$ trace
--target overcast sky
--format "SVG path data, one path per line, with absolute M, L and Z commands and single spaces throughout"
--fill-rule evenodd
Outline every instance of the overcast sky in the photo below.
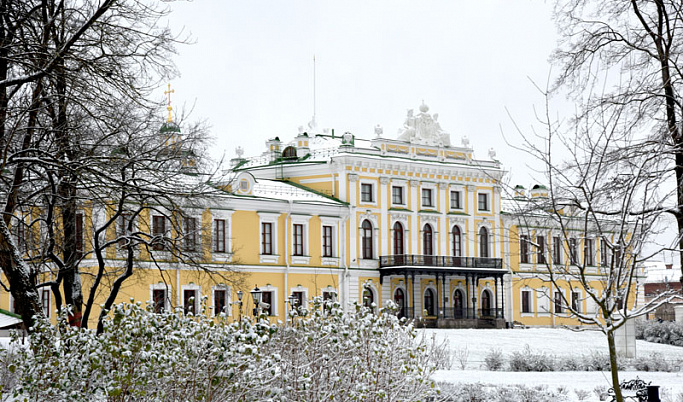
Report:
M 223 153 L 234 158 L 237 145 L 245 148 L 245 156 L 253 156 L 265 151 L 265 140 L 278 136 L 284 141 L 293 140 L 299 126 L 308 124 L 313 115 L 313 56 L 316 60 L 316 119 L 320 127 L 334 128 L 336 133 L 351 132 L 361 138 L 374 138 L 374 125 L 383 126 L 385 137 L 396 138 L 396 132 L 403 124 L 407 109 L 417 109 L 423 100 L 439 118 L 442 128 L 450 134 L 453 145 L 460 145 L 462 135 L 468 135 L 477 158 L 488 158 L 488 149 L 493 147 L 506 170 L 511 171 L 512 180 L 528 186 L 531 180 L 525 173 L 524 158 L 510 150 L 504 142 L 500 128 L 511 141 L 519 141 L 506 111 L 506 107 L 522 127 L 527 128 L 534 120 L 533 108 L 544 101 L 529 79 L 545 85 L 550 69 L 548 56 L 556 44 L 556 31 L 551 16 L 551 4 L 541 1 L 520 0 L 440 1 L 242 1 L 197 0 L 172 3 L 171 29 L 191 34 L 196 44 L 178 47 L 176 63 L 182 76 L 172 81 L 174 106 L 195 105 L 192 119 L 207 119 L 217 140 L 213 156 Z

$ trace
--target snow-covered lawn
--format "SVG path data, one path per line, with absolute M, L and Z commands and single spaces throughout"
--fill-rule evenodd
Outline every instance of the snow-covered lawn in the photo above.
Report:
M 434 337 L 438 342 L 447 341 L 452 353 L 457 354 L 467 350 L 467 365 L 465 370 L 460 370 L 460 364 L 456 359 L 452 370 L 441 370 L 436 372 L 433 378 L 439 382 L 459 383 L 506 384 L 521 384 L 529 386 L 546 385 L 550 389 L 561 387 L 568 390 L 566 401 L 580 401 L 574 390 L 585 390 L 591 393 L 590 397 L 582 401 L 598 401 L 597 395 L 592 392 L 596 387 L 610 387 L 609 372 L 523 372 L 487 371 L 484 362 L 486 356 L 492 349 L 500 349 L 506 358 L 515 351 L 524 351 L 527 347 L 533 352 L 543 352 L 560 357 L 574 356 L 578 357 L 596 352 L 607 354 L 607 344 L 603 334 L 596 331 L 573 331 L 565 329 L 533 328 L 532 329 L 488 330 L 467 329 L 453 330 L 419 330 L 420 333 L 429 338 Z M 660 386 L 660 395 L 663 401 L 683 401 L 683 376 L 680 371 L 671 373 L 626 371 L 620 373 L 620 380 L 640 379 Z M 636 344 L 637 356 L 647 356 L 653 353 L 661 353 L 669 362 L 683 361 L 683 348 L 652 343 L 638 340 Z

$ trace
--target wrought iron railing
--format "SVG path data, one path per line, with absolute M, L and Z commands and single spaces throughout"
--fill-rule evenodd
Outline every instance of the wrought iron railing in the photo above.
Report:
M 411 266 L 457 267 L 466 268 L 493 268 L 498 269 L 503 267 L 502 259 L 498 258 L 478 257 L 463 257 L 443 256 L 421 255 L 390 255 L 388 256 L 380 256 L 380 267 Z
M 477 309 L 469 308 L 459 308 L 447 307 L 447 308 L 438 308 L 439 313 L 438 318 L 453 319 L 470 319 L 477 318 L 488 319 L 503 318 L 503 309 L 499 308 L 481 308 Z M 398 308 L 397 315 L 398 317 L 415 318 L 414 312 L 412 307 Z M 437 317 L 434 315 L 430 317 Z

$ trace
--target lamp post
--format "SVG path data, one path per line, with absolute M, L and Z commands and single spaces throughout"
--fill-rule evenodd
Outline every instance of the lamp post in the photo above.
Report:
M 242 303 L 243 293 L 240 289 L 237 293 L 239 310 L 239 320 L 240 326 L 241 328 L 242 316 L 242 308 L 243 302 Z
M 250 292 L 252 296 L 254 305 L 253 314 L 254 318 L 258 320 L 260 313 L 260 305 L 262 297 L 263 292 L 259 289 L 257 285 L 255 285 L 255 288 L 250 291 Z

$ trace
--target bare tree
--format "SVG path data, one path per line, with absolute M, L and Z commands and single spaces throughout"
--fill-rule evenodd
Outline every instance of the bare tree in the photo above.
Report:
M 669 249 L 679 252 L 679 260 L 683 269 L 683 158 L 683 128 L 681 124 L 683 113 L 683 71 L 678 64 L 683 50 L 683 36 L 680 28 L 683 23 L 683 6 L 677 0 L 618 0 L 598 1 L 584 0 L 574 1 L 558 0 L 555 12 L 562 40 L 553 57 L 553 62 L 561 68 L 556 84 L 558 89 L 567 89 L 573 97 L 584 105 L 582 113 L 589 115 L 594 112 L 607 115 L 619 114 L 621 121 L 639 132 L 641 145 L 657 155 L 652 156 L 660 159 L 656 173 L 670 179 L 662 182 L 675 189 L 673 195 L 663 192 L 657 205 L 676 219 L 679 234 Z M 596 88 L 601 88 L 599 97 L 591 92 Z M 626 152 L 637 143 L 628 143 Z M 580 101 L 590 97 L 590 102 Z
M 72 310 L 71 325 L 87 325 L 96 295 L 106 290 L 105 306 L 111 306 L 123 282 L 131 276 L 135 257 L 142 247 L 149 249 L 151 257 L 158 248 L 175 253 L 178 260 L 200 266 L 199 259 L 174 243 L 187 232 L 181 226 L 183 208 L 216 191 L 210 186 L 211 176 L 197 175 L 206 170 L 201 157 L 207 131 L 198 126 L 181 133 L 178 125 L 169 121 L 159 130 L 158 118 L 159 104 L 149 100 L 153 90 L 176 72 L 170 58 L 178 40 L 157 23 L 168 11 L 155 1 L 137 0 L 42 0 L 24 1 L 0 0 L 0 172 L 3 188 L 3 218 L 0 224 L 0 263 L 25 324 L 30 328 L 34 315 L 43 314 L 36 289 L 50 285 L 58 305 L 67 304 Z M 129 227 L 129 231 L 116 231 L 122 216 L 135 217 L 148 208 L 157 208 L 176 228 L 173 236 L 151 236 L 150 231 Z M 106 218 L 93 224 L 91 251 L 82 248 L 83 227 L 78 228 L 77 212 L 87 206 L 106 210 Z M 89 257 L 97 261 L 92 286 L 85 296 L 82 288 L 80 264 Z M 107 249 L 119 244 L 126 256 L 119 271 L 108 271 Z M 13 240 L 11 231 L 33 239 L 29 250 Z M 38 284 L 40 273 L 54 272 L 54 280 Z M 116 277 L 103 286 L 103 278 Z
M 643 262 L 661 250 L 646 251 L 646 247 L 659 234 L 658 223 L 669 210 L 662 205 L 668 198 L 664 185 L 669 164 L 661 154 L 668 145 L 641 135 L 639 124 L 634 124 L 627 110 L 609 106 L 598 108 L 588 98 L 586 110 L 579 110 L 576 116 L 564 122 L 553 121 L 548 112 L 540 119 L 545 131 L 531 134 L 519 132 L 523 139 L 521 148 L 537 162 L 542 179 L 549 186 L 533 189 L 530 197 L 517 191 L 510 206 L 515 208 L 517 232 L 511 234 L 510 242 L 520 244 L 520 260 L 527 262 L 535 261 L 540 270 L 539 278 L 549 284 L 546 296 L 550 301 L 552 314 L 566 316 L 565 311 L 581 322 L 594 325 L 606 335 L 610 354 L 612 384 L 618 400 L 623 400 L 619 384 L 615 332 L 630 319 L 644 315 L 670 300 L 671 293 L 663 293 L 643 305 L 636 305 L 637 281 Z M 582 308 L 584 300 L 591 308 Z

